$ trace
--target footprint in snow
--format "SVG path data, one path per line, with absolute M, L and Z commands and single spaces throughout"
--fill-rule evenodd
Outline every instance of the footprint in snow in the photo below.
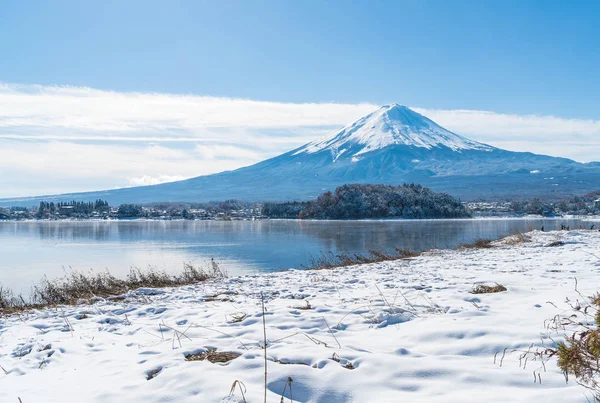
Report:
M 32 344 L 21 344 L 13 350 L 12 356 L 17 358 L 21 358 L 31 353 L 33 346 Z

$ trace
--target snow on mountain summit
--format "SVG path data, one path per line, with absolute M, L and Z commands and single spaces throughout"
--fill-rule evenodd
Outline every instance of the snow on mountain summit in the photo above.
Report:
M 476 150 L 491 151 L 493 147 L 468 139 L 445 129 L 426 117 L 403 105 L 393 104 L 384 106 L 324 139 L 311 142 L 295 152 L 294 155 L 305 153 L 311 154 L 327 150 L 331 152 L 336 159 L 349 150 L 352 150 L 352 156 L 355 157 L 393 145 L 400 145 L 417 147 L 429 149 L 436 147 L 447 147 L 454 151 L 467 150 Z

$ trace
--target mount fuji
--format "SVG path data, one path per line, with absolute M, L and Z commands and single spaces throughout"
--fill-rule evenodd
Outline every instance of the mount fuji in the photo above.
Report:
M 112 204 L 176 201 L 215 201 L 235 198 L 250 201 L 307 200 L 343 184 L 354 183 L 392 184 L 415 183 L 467 200 L 576 194 L 600 189 L 600 162 L 580 163 L 569 159 L 505 150 L 471 140 L 445 129 L 426 117 L 405 106 L 394 104 L 385 106 L 334 133 L 325 139 L 314 141 L 284 154 L 244 168 L 160 185 L 61 195 L 0 200 L 0 205 L 34 205 L 41 200 L 54 201 L 105 199 Z

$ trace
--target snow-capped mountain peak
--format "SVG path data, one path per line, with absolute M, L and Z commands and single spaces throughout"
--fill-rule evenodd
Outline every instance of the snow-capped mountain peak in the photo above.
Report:
M 305 153 L 311 154 L 327 150 L 331 152 L 335 160 L 348 151 L 352 149 L 352 156 L 355 157 L 393 145 L 400 145 L 417 147 L 429 149 L 436 147 L 447 147 L 454 151 L 467 150 L 487 150 L 491 151 L 493 147 L 468 139 L 445 129 L 426 117 L 403 105 L 393 104 L 384 106 L 366 116 L 334 133 L 325 139 L 314 141 L 297 150 L 294 155 Z
M 382 107 L 352 124 L 334 133 L 329 137 L 247 167 L 225 172 L 157 185 L 85 193 L 10 199 L 0 199 L 0 206 L 34 206 L 41 201 L 52 202 L 75 200 L 92 201 L 100 198 L 112 204 L 161 202 L 203 202 L 234 199 L 252 201 L 312 200 L 326 190 L 332 191 L 338 186 L 353 183 L 398 185 L 404 183 L 415 183 L 468 200 L 484 198 L 501 199 L 516 197 L 520 199 L 549 195 L 553 197 L 587 193 L 600 187 L 600 163 L 582 164 L 568 159 L 504 150 L 473 141 L 451 132 L 409 108 L 395 104 Z

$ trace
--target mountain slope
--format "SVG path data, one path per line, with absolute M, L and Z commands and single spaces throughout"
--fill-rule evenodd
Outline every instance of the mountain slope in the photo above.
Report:
M 312 142 L 296 151 L 294 155 L 304 153 L 311 154 L 329 150 L 334 157 L 334 161 L 349 150 L 360 149 L 352 155 L 357 159 L 361 155 L 391 146 L 411 146 L 430 150 L 435 147 L 446 147 L 454 151 L 467 150 L 482 150 L 491 151 L 493 147 L 473 141 L 446 130 L 429 119 L 404 106 L 395 104 L 389 106 L 385 106 L 335 133 L 326 139 Z
M 310 199 L 323 192 L 347 183 L 376 183 L 389 184 L 416 183 L 469 200 L 484 198 L 528 197 L 555 194 L 585 193 L 600 188 L 600 163 L 583 164 L 568 159 L 504 150 L 471 140 L 446 130 L 429 119 L 404 106 L 394 104 L 383 107 L 322 140 L 312 142 L 292 151 L 254 165 L 227 172 L 158 185 L 94 192 L 38 197 L 0 200 L 0 205 L 33 205 L 42 200 L 91 200 L 102 198 L 113 204 L 164 201 L 210 201 L 236 198 L 250 201 L 304 199 Z

